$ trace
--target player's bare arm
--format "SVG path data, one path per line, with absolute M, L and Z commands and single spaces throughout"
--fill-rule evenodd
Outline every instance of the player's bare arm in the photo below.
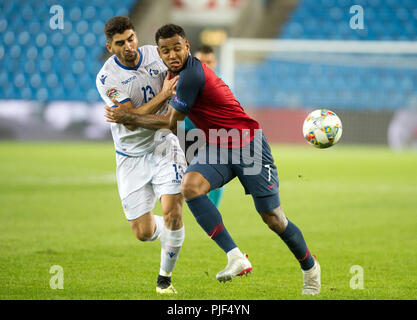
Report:
M 177 121 L 183 121 L 186 115 L 178 111 L 171 106 L 169 106 L 167 113 L 163 114 L 149 114 L 143 115 L 132 112 L 132 110 L 126 108 L 116 101 L 112 101 L 116 104 L 117 108 L 111 108 L 105 105 L 105 116 L 108 122 L 139 126 L 145 128 L 158 130 L 159 129 L 169 129 L 173 132 L 176 132 Z
M 178 74 L 170 80 L 171 74 L 169 71 L 164 80 L 163 86 L 160 92 L 153 98 L 139 108 L 135 108 L 132 112 L 141 115 L 150 114 L 154 114 L 162 108 L 167 100 L 172 98 L 176 92 L 176 87 L 178 80 Z
M 175 95 L 177 82 L 178 82 L 178 75 L 170 79 L 170 73 L 168 73 L 164 81 L 163 86 L 160 92 L 152 99 L 143 105 L 136 109 L 132 104 L 130 100 L 125 102 L 121 104 L 116 101 L 113 101 L 117 107 L 125 112 L 129 113 L 133 113 L 139 115 L 154 114 L 158 111 L 164 106 L 166 101 Z M 131 130 L 135 130 L 139 125 L 123 123 L 127 129 Z

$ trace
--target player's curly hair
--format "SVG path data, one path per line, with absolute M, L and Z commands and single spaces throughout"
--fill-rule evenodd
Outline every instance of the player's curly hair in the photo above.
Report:
M 201 45 L 200 48 L 199 46 L 195 52 L 199 52 L 203 54 L 207 54 L 214 53 L 214 51 L 213 47 L 212 47 L 208 45 Z
M 134 30 L 134 27 L 131 21 L 128 17 L 121 16 L 117 16 L 108 20 L 104 28 L 104 32 L 108 43 L 111 43 L 113 36 L 118 33 L 121 34 L 125 32 L 127 30 Z
M 178 35 L 184 39 L 186 39 L 185 31 L 184 30 L 181 26 L 173 24 L 166 24 L 158 29 L 155 35 L 155 41 L 157 45 L 160 38 L 164 39 L 174 37 L 172 36 Z

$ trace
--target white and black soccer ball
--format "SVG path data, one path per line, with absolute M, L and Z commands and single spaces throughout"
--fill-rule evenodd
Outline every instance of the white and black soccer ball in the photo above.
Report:
M 333 112 L 327 109 L 318 109 L 313 111 L 308 115 L 304 121 L 303 126 L 303 134 L 308 143 L 315 147 L 320 148 L 326 148 L 330 147 L 335 144 L 339 141 L 342 135 L 342 123 L 339 117 Z

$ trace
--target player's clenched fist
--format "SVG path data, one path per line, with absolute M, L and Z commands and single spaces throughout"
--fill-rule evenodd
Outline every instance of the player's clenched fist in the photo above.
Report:
M 123 103 L 125 104 L 120 104 L 116 99 L 112 99 L 112 102 L 117 106 L 115 107 L 110 107 L 106 105 L 105 108 L 105 117 L 107 118 L 107 122 L 117 123 L 124 124 L 129 124 L 130 119 L 131 121 L 131 116 L 133 107 L 131 104 Z

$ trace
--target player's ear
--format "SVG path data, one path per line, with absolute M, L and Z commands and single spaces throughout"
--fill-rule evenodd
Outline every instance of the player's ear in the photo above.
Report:
M 190 44 L 188 40 L 185 41 L 187 42 L 185 42 L 188 54 L 190 54 Z
M 109 52 L 113 54 L 114 53 L 111 46 L 107 41 L 106 43 L 106 47 Z
M 217 60 L 214 56 L 213 63 L 213 70 L 217 65 Z

